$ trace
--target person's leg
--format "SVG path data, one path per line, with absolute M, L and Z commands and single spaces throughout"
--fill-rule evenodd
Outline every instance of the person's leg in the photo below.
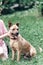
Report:
M 8 53 L 9 55 L 9 47 L 6 43 Z
M 6 44 L 4 42 L 3 46 L 3 50 L 4 54 L 3 60 L 9 59 L 8 58 L 8 52 Z

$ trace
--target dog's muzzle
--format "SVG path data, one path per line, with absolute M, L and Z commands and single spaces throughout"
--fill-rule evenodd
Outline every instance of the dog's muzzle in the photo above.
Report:
M 16 34 L 12 33 L 11 34 L 13 37 L 18 36 L 19 33 L 17 32 Z

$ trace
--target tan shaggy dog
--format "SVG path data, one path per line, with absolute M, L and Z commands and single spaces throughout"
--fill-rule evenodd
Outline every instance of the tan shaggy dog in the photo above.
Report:
M 9 36 L 10 38 L 10 46 L 12 50 L 12 60 L 14 60 L 15 53 L 17 50 L 17 61 L 21 60 L 20 59 L 21 53 L 22 53 L 31 57 L 36 55 L 36 49 L 27 41 L 19 34 L 19 23 L 17 23 L 13 25 L 10 23 L 9 24 L 9 28 L 10 28 L 8 32 L 9 33 L 3 34 L 5 35 L 0 36 L 0 38 L 5 38 L 3 37 Z

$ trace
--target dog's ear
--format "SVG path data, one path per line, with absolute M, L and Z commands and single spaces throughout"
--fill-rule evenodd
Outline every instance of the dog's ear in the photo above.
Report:
M 10 21 L 8 24 L 9 29 L 12 25 L 12 23 Z
M 17 23 L 16 24 L 19 28 L 19 23 Z

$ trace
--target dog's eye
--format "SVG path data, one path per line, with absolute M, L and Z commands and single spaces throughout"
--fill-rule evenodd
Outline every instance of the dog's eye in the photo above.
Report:
M 17 30 L 19 30 L 18 28 Z
M 11 29 L 14 30 L 16 29 Z

